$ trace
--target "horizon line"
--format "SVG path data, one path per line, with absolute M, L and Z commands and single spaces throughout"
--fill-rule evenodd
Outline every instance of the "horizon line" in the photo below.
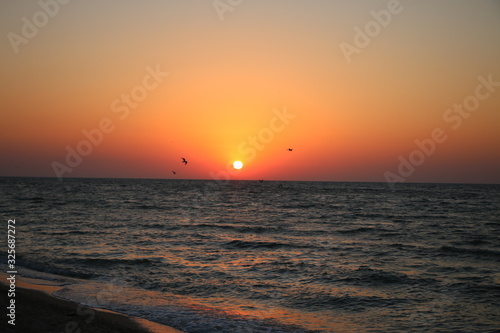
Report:
M 200 181 L 230 181 L 260 182 L 260 179 L 230 179 L 226 180 L 216 179 L 188 178 L 148 178 L 144 177 L 140 178 L 134 177 L 64 177 L 64 179 L 72 180 L 87 179 L 101 179 L 130 180 L 158 180 Z M 388 183 L 384 181 L 364 181 L 342 180 L 294 180 L 264 179 L 264 182 L 313 182 L 336 183 Z M 500 185 L 500 183 L 462 182 L 399 182 L 395 184 L 433 184 L 440 185 L 438 184 L 453 185 Z M 49 176 L 0 176 L 0 178 L 34 178 L 53 179 L 60 182 L 57 177 Z

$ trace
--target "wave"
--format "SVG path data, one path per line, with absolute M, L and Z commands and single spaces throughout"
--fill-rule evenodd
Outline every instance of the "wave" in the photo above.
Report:
M 122 283 L 106 281 L 93 281 L 93 284 L 81 285 L 74 285 L 62 289 L 56 292 L 56 296 L 94 307 L 103 308 L 124 313 L 132 316 L 136 316 L 175 327 L 183 331 L 196 333 L 213 332 L 227 333 L 240 332 L 271 333 L 318 333 L 323 332 L 318 330 L 308 330 L 298 325 L 283 323 L 272 318 L 268 318 L 264 312 L 256 311 L 254 315 L 250 314 L 241 314 L 220 308 L 211 307 L 197 302 L 191 299 L 170 295 L 166 296 L 162 293 L 153 291 L 147 291 Z M 144 301 L 146 292 L 147 294 L 147 302 Z M 98 297 L 89 297 L 89 295 L 98 295 Z
M 154 205 L 148 205 L 143 204 L 133 207 L 129 207 L 132 209 L 141 209 L 145 210 L 150 209 L 158 209 L 158 207 Z
M 348 277 L 342 278 L 338 281 L 347 282 L 351 284 L 362 285 L 375 285 L 398 284 L 414 284 L 416 281 L 412 279 L 405 274 L 397 272 L 390 272 L 382 270 L 373 269 L 366 267 L 361 267 L 354 271 L 350 272 Z
M 387 217 L 387 215 L 375 213 L 355 213 L 350 216 L 353 218 L 372 219 L 384 219 L 384 221 Z
M 124 265 L 148 265 L 160 263 L 164 260 L 161 258 L 151 258 L 129 259 L 117 259 L 89 258 L 73 258 L 71 259 L 64 259 L 60 261 L 65 263 L 72 264 L 82 265 L 97 266 Z
M 42 197 L 16 197 L 13 199 L 20 201 L 32 201 L 36 203 L 40 203 L 45 201 L 46 200 Z
M 169 222 L 164 222 L 166 223 L 145 223 L 139 226 L 141 227 L 139 228 L 155 229 L 174 230 L 178 230 L 182 228 L 181 227 L 177 225 L 172 225 L 167 223 Z
M 284 230 L 278 227 L 270 226 L 242 226 L 228 225 L 212 224 L 202 223 L 200 224 L 193 225 L 194 227 L 207 228 L 213 228 L 229 230 L 233 230 L 237 232 L 244 233 L 258 233 L 256 234 L 271 232 L 276 232 Z
M 481 245 L 487 245 L 491 244 L 491 242 L 484 239 L 481 239 L 477 238 L 479 239 L 464 240 L 466 241 L 458 242 L 454 242 L 451 244 L 458 245 L 463 245 L 463 244 L 476 246 Z
M 89 230 L 78 230 L 62 231 L 58 231 L 44 230 L 38 231 L 39 234 L 52 235 L 64 235 L 73 234 L 78 235 L 93 234 L 102 233 L 102 231 L 98 231 L 91 229 Z
M 91 279 L 100 275 L 97 269 L 121 265 L 128 266 L 137 266 L 141 267 L 148 266 L 153 266 L 160 263 L 164 266 L 169 264 L 164 262 L 162 257 L 154 258 L 128 259 L 115 259 L 93 258 L 71 258 L 53 259 L 41 258 L 36 261 L 25 259 L 21 254 L 18 258 L 19 267 L 20 266 L 27 268 L 31 270 L 63 276 L 84 279 Z
M 465 248 L 450 246 L 442 246 L 438 249 L 443 252 L 450 253 L 467 254 L 479 256 L 496 257 L 494 258 L 500 259 L 500 251 L 496 250 L 485 249 Z
M 377 229 L 376 228 L 368 227 L 359 227 L 361 228 L 351 229 L 347 229 L 337 230 L 338 233 L 348 234 L 353 233 L 359 233 L 366 232 L 377 231 Z
M 389 231 L 385 231 L 379 235 L 382 237 L 393 237 L 400 236 L 405 235 L 399 232 L 391 231 L 393 232 Z
M 357 312 L 364 311 L 370 308 L 376 308 L 392 306 L 403 303 L 408 302 L 408 300 L 397 298 L 385 298 L 374 296 L 334 295 L 336 296 L 322 293 L 311 293 L 303 292 L 303 293 L 292 295 L 289 300 L 285 300 L 285 304 L 295 308 L 319 309 L 318 310 L 330 309 L 334 310 L 339 309 L 346 311 Z
M 65 267 L 61 267 L 58 265 L 51 265 L 44 263 L 35 262 L 23 260 L 19 260 L 18 267 L 21 267 L 18 271 L 23 272 L 22 267 L 32 270 L 44 273 L 54 274 L 59 276 L 77 278 L 87 280 L 96 277 L 97 275 L 93 273 L 86 271 L 81 270 L 75 267 L 71 268 Z
M 285 243 L 277 242 L 254 241 L 233 240 L 222 245 L 225 247 L 232 249 L 245 249 L 249 248 L 250 249 L 265 248 L 272 249 L 284 247 L 308 247 L 304 246 L 293 244 L 295 245 Z
M 284 205 L 280 206 L 280 208 L 289 209 L 304 209 L 320 207 L 322 206 L 316 203 L 312 203 L 310 204 L 302 204 Z

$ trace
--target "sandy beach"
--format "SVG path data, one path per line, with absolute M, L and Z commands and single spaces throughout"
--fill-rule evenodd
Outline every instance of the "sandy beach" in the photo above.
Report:
M 130 333 L 134 332 L 167 333 L 182 333 L 181 331 L 140 318 L 132 317 L 118 313 L 104 310 L 85 307 L 77 303 L 58 298 L 50 295 L 58 288 L 53 286 L 42 286 L 16 280 L 15 302 L 16 306 L 15 321 L 15 326 L 8 323 L 9 317 L 5 314 L 9 299 L 7 295 L 8 288 L 3 277 L 0 286 L 0 305 L 4 312 L 0 326 L 0 331 L 5 332 L 70 333 L 85 332 L 106 333 L 119 332 Z

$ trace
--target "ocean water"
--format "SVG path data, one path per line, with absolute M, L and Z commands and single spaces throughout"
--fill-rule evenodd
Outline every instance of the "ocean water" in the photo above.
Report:
M 494 332 L 500 330 L 500 185 L 422 184 L 400 184 L 394 192 L 382 183 L 212 181 L 178 180 L 80 179 L 0 178 L 2 220 L 16 219 L 18 271 L 26 278 L 43 279 L 64 287 L 56 295 L 88 305 L 117 311 L 169 325 L 189 333 L 216 332 Z

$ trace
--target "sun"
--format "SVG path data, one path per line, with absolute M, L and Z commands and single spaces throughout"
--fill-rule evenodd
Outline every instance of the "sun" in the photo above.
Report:
M 236 161 L 233 163 L 233 167 L 236 169 L 241 169 L 243 167 L 243 163 L 240 161 Z

